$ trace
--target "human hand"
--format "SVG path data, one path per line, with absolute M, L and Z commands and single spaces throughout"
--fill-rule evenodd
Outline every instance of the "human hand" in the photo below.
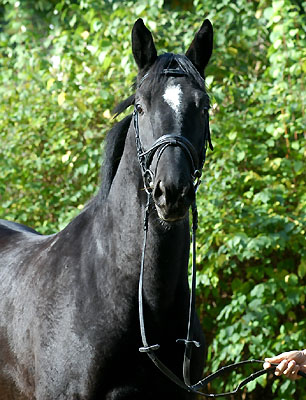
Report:
M 298 375 L 298 371 L 302 370 L 302 372 L 306 373 L 306 349 L 302 351 L 293 351 L 285 352 L 281 354 L 274 357 L 269 358 L 265 358 L 264 369 L 270 368 L 272 363 L 274 364 L 278 364 L 275 371 L 276 376 L 283 374 L 287 377 L 292 380 L 300 379 L 302 377 Z

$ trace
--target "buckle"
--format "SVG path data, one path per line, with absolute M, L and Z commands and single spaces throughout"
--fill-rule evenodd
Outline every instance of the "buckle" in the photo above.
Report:
M 139 348 L 139 352 L 143 353 L 147 353 L 158 350 L 160 347 L 160 345 L 156 344 L 156 345 L 141 347 Z

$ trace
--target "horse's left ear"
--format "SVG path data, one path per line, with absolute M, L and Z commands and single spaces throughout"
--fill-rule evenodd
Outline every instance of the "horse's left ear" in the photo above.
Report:
M 186 55 L 194 65 L 201 75 L 204 76 L 204 70 L 211 56 L 213 47 L 213 28 L 211 22 L 207 19 L 205 19 L 200 29 L 196 34 L 195 37 L 186 53 Z
M 133 27 L 132 34 L 132 50 L 134 58 L 137 64 L 140 71 L 144 71 L 148 70 L 155 61 L 157 57 L 157 53 L 151 33 L 144 24 L 142 19 L 138 19 L 135 23 Z

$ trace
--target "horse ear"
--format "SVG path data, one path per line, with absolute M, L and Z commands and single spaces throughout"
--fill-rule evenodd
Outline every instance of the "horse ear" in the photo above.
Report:
M 188 50 L 187 49 L 186 55 L 190 60 L 202 76 L 204 76 L 204 70 L 211 56 L 213 47 L 213 28 L 211 22 L 207 19 L 205 19 L 200 29 L 196 34 Z
M 138 19 L 135 23 L 132 32 L 132 50 L 134 58 L 138 66 L 139 70 L 148 70 L 155 61 L 157 57 L 157 53 L 151 33 L 144 24 L 142 19 Z

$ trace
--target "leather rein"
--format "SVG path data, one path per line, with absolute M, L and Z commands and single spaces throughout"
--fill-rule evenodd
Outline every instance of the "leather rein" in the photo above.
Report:
M 147 200 L 145 210 L 143 227 L 144 233 L 138 293 L 140 331 L 143 346 L 139 348 L 139 352 L 146 353 L 159 370 L 173 382 L 178 386 L 187 391 L 201 396 L 213 398 L 232 395 L 238 392 L 243 386 L 264 374 L 274 371 L 278 364 L 272 364 L 271 368 L 259 370 L 240 382 L 238 386 L 232 391 L 218 394 L 204 393 L 200 390 L 216 378 L 227 372 L 235 370 L 243 365 L 255 363 L 262 363 L 265 361 L 252 359 L 239 362 L 225 366 L 201 380 L 195 384 L 191 384 L 190 377 L 190 365 L 193 346 L 200 347 L 200 343 L 194 340 L 193 341 L 195 309 L 196 275 L 196 233 L 198 225 L 198 215 L 195 199 L 191 206 L 192 212 L 192 270 L 189 306 L 187 335 L 186 339 L 177 339 L 177 342 L 183 342 L 185 346 L 183 365 L 183 380 L 174 373 L 157 357 L 155 352 L 160 348 L 160 344 L 149 345 L 147 340 L 144 321 L 143 300 L 143 283 L 145 259 L 146 248 L 148 233 L 148 224 L 150 204 L 152 203 L 152 192 L 155 175 L 158 163 L 165 149 L 170 146 L 181 147 L 190 163 L 195 194 L 201 182 L 200 179 L 208 145 L 213 150 L 210 135 L 208 107 L 204 108 L 204 114 L 205 118 L 204 127 L 204 147 L 201 161 L 199 158 L 197 151 L 188 139 L 182 136 L 171 134 L 164 135 L 157 139 L 148 150 L 144 150 L 141 141 L 139 133 L 139 117 L 136 105 L 133 114 L 133 122 L 134 126 L 136 147 L 138 159 L 141 169 L 145 190 L 147 194 Z M 166 68 L 160 74 L 171 76 L 188 76 L 187 72 L 180 68 L 174 69 Z M 153 158 L 156 154 L 157 160 L 156 167 L 154 172 L 150 169 Z M 139 82 L 138 88 L 148 76 L 147 73 Z M 306 377 L 306 374 L 299 371 L 299 375 Z

